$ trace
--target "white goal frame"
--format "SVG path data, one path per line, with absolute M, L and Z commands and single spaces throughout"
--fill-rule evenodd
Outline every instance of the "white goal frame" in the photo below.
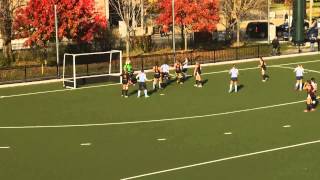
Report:
M 113 50 L 109 51 L 100 52 L 88 53 L 82 53 L 76 54 L 66 53 L 64 54 L 63 63 L 63 71 L 62 75 L 63 87 L 67 88 L 76 89 L 77 87 L 77 79 L 89 78 L 94 77 L 113 76 L 120 76 L 122 73 L 122 51 L 120 50 Z M 76 69 L 76 57 L 79 56 L 97 55 L 98 54 L 110 54 L 109 59 L 109 65 L 108 74 L 90 75 L 82 76 L 78 76 L 77 78 Z M 112 54 L 114 54 L 115 53 L 119 53 L 120 72 L 118 73 L 111 73 Z M 68 56 L 72 56 L 72 64 L 73 68 L 72 72 L 72 76 L 71 78 L 67 78 L 65 77 L 66 61 L 66 57 Z M 64 82 L 68 82 L 73 84 L 73 86 L 69 86 Z M 120 79 L 120 84 L 121 82 L 121 77 Z

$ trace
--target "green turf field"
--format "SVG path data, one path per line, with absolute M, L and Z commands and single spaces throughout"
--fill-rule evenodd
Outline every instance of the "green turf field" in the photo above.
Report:
M 240 71 L 240 83 L 242 87 L 238 93 L 228 93 L 229 77 L 227 71 L 232 65 L 222 65 L 203 68 L 203 77 L 207 82 L 202 89 L 193 87 L 194 79 L 190 78 L 184 85 L 173 83 L 164 90 L 152 93 L 150 98 L 136 98 L 135 87 L 130 86 L 132 95 L 127 99 L 120 97 L 120 85 L 102 84 L 71 90 L 62 89 L 62 83 L 0 89 L 0 169 L 0 180 L 110 180 L 133 179 L 168 180 L 320 180 L 320 174 L 320 110 L 304 114 L 306 93 L 294 90 L 295 76 L 292 69 L 301 62 L 308 71 L 304 79 L 316 78 L 320 83 L 320 55 L 267 61 L 270 81 L 262 83 L 257 62 L 237 64 Z

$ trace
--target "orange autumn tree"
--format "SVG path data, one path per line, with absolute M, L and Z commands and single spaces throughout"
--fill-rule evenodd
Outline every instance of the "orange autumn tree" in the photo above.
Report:
M 175 25 L 179 26 L 181 30 L 181 35 L 184 40 L 184 46 L 186 51 L 187 47 L 187 34 L 191 32 L 207 31 L 210 32 L 215 30 L 216 26 L 219 21 L 219 15 L 218 0 L 175 0 Z M 168 31 L 170 26 L 172 26 L 172 0 L 159 0 L 157 4 L 158 10 L 159 8 L 160 13 L 156 20 L 157 24 L 164 26 L 164 31 Z
M 55 27 L 54 4 L 57 4 L 58 28 L 58 34 L 60 41 L 64 38 L 75 41 L 88 43 L 92 42 L 96 35 L 102 32 L 102 30 L 106 29 L 106 18 L 100 14 L 95 9 L 95 5 L 94 0 L 30 0 L 25 7 L 23 7 L 17 10 L 14 22 L 14 28 L 18 37 L 16 38 L 27 38 L 26 45 L 31 46 L 35 46 L 46 47 L 50 40 L 55 39 Z

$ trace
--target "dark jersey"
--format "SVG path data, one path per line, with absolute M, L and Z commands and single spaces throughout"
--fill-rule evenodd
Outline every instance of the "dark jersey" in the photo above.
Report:
M 127 74 L 123 74 L 122 76 L 121 74 L 122 80 L 122 84 L 128 84 L 129 80 L 129 78 Z
M 181 73 L 182 72 L 181 67 L 180 65 L 176 65 L 175 68 L 176 73 Z
M 160 78 L 160 72 L 159 67 L 155 66 L 154 69 L 154 78 L 158 78 L 156 79 Z
M 196 69 L 196 74 L 197 72 L 200 76 L 201 72 L 201 69 L 200 64 Z

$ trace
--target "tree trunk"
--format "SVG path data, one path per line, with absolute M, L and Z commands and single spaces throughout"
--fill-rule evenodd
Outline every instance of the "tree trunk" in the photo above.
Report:
M 3 42 L 3 55 L 5 59 L 4 65 L 8 65 L 13 61 L 12 44 L 11 46 L 12 34 L 12 16 L 10 8 L 10 1 L 8 0 L 3 0 L 2 4 L 1 2 L 0 5 L 0 9 L 2 16 L 2 18 L 0 18 L 0 32 Z
M 130 58 L 130 38 L 129 31 L 128 31 L 125 39 L 126 43 L 126 56 L 127 54 L 126 60 L 129 60 Z
M 185 26 L 181 25 L 181 50 L 184 46 L 185 35 L 184 32 L 184 27 Z
M 236 19 L 237 23 L 237 45 L 239 48 L 240 44 L 240 22 L 238 18 Z
M 186 52 L 188 48 L 188 44 L 187 33 L 186 27 L 184 27 L 184 49 Z
M 10 64 L 13 60 L 13 54 L 12 50 L 11 37 L 9 40 L 5 40 L 3 37 L 3 55 L 5 60 L 4 65 L 10 65 Z

